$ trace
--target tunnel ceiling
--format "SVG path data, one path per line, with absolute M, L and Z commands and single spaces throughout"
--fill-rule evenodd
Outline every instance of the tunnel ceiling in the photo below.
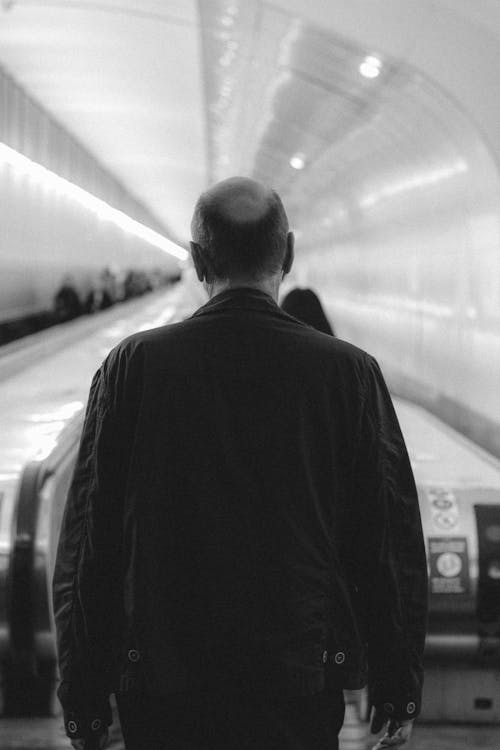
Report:
M 418 175 L 419 162 L 439 171 L 464 168 L 450 132 L 448 153 L 433 153 L 443 140 L 432 136 L 433 121 L 437 130 L 449 129 L 448 105 L 456 108 L 496 156 L 500 153 L 496 70 L 500 39 L 500 3 L 493 0 L 277 0 L 271 4 L 256 0 L 101 0 L 10 0 L 0 15 L 0 63 L 78 138 L 146 204 L 172 234 L 186 238 L 193 201 L 207 182 L 234 173 L 254 174 L 288 195 L 293 217 L 303 223 L 309 214 L 326 223 L 344 210 L 338 192 L 349 202 L 350 190 L 359 200 L 385 189 L 373 179 L 375 174 L 386 174 L 397 185 L 399 170 L 406 165 Z M 411 154 L 412 133 L 420 128 L 415 99 L 428 109 L 426 143 Z M 378 57 L 383 65 L 377 79 L 362 78 L 358 68 L 366 54 Z M 304 160 L 304 169 L 295 170 L 289 162 L 293 157 Z M 329 206 L 318 208 L 318 197 L 327 191 Z M 460 123 L 456 142 L 465 136 Z

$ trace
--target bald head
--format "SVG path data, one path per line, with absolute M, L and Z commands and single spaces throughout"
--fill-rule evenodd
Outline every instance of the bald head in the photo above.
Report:
M 274 194 L 270 189 L 255 181 L 244 177 L 232 177 L 216 184 L 201 196 L 200 200 L 209 205 L 229 221 L 236 223 L 254 223 L 260 221 L 270 209 L 274 200 Z
M 195 208 L 191 228 L 194 242 L 200 247 L 216 278 L 246 277 L 257 279 L 277 273 L 282 266 L 287 244 L 288 220 L 280 198 L 275 191 L 251 179 L 244 177 L 232 177 L 216 184 L 200 196 Z

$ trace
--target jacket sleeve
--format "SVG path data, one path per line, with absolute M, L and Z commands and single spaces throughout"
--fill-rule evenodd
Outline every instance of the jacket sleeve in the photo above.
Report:
M 409 458 L 391 398 L 377 362 L 369 357 L 364 405 L 359 430 L 357 455 L 355 460 L 353 510 L 350 533 L 352 548 L 350 558 L 358 602 L 357 608 L 368 647 L 369 685 L 372 703 L 387 714 L 400 718 L 415 718 L 420 711 L 423 676 L 422 662 L 427 618 L 427 566 L 417 493 Z
M 118 355 L 113 351 L 92 380 L 78 454 L 61 527 L 53 581 L 53 604 L 56 626 L 59 667 L 61 680 L 57 694 L 64 710 L 66 732 L 72 739 L 90 736 L 111 722 L 109 696 L 119 637 L 121 598 L 121 553 L 122 505 L 129 446 L 119 403 L 122 386 Z

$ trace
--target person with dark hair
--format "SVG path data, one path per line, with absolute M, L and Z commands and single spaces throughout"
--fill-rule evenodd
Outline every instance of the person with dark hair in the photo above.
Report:
M 231 178 L 215 185 L 200 197 L 193 215 L 191 252 L 197 275 L 210 299 L 187 320 L 130 336 L 110 353 L 92 381 L 82 438 L 61 529 L 53 586 L 61 682 L 58 690 L 72 747 L 105 747 L 110 716 L 108 697 L 114 691 L 127 750 L 335 750 L 344 715 L 343 687 L 360 688 L 368 681 L 375 709 L 374 730 L 387 723 L 390 745 L 404 744 L 420 706 L 427 595 L 427 570 L 417 496 L 406 448 L 385 383 L 375 359 L 350 344 L 322 334 L 284 313 L 277 303 L 281 281 L 294 263 L 294 237 L 277 193 L 248 178 Z
M 329 335 L 335 335 L 332 327 L 325 313 L 318 297 L 314 291 L 308 288 L 294 288 L 284 297 L 281 303 L 281 308 L 290 315 L 320 331 Z

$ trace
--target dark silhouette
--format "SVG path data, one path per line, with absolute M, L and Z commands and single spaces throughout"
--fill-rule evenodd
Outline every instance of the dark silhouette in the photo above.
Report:
M 281 303 L 282 309 L 290 315 L 322 332 L 334 336 L 334 331 L 324 311 L 320 301 L 315 292 L 308 288 L 293 288 L 284 298 Z
M 56 322 L 66 322 L 79 316 L 82 312 L 82 304 L 72 277 L 68 275 L 64 278 L 61 286 L 56 293 L 54 299 L 54 313 Z
M 89 314 L 91 314 L 108 309 L 114 305 L 116 301 L 116 281 L 114 275 L 108 268 L 104 268 L 100 273 L 98 277 L 95 281 L 86 299 L 85 306 L 85 311 Z
M 61 681 L 58 694 L 64 709 L 66 730 L 75 747 L 86 739 L 104 747 L 111 717 L 108 698 L 114 691 L 127 750 L 335 750 L 344 715 L 343 689 L 369 686 L 376 711 L 374 729 L 386 723 L 403 743 L 420 708 L 427 597 L 427 566 L 416 490 L 402 434 L 381 371 L 372 356 L 344 341 L 324 335 L 284 313 L 277 303 L 280 284 L 294 262 L 294 237 L 279 195 L 253 180 L 232 177 L 202 194 L 193 213 L 191 250 L 196 273 L 211 299 L 185 321 L 129 336 L 110 353 L 92 381 L 80 448 L 62 525 L 55 568 L 53 592 Z
M 124 299 L 130 299 L 144 294 L 153 290 L 153 283 L 146 273 L 142 271 L 134 269 L 130 269 L 125 276 L 124 285 Z

